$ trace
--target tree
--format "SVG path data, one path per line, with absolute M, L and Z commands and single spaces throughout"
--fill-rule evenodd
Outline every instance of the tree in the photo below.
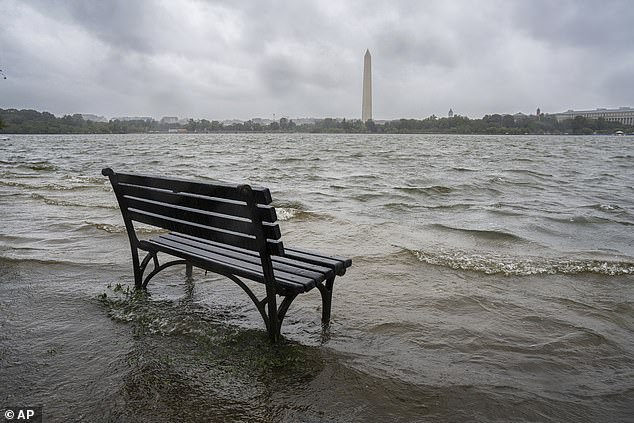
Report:
M 191 132 L 196 132 L 198 128 L 199 125 L 198 124 L 194 119 L 190 118 L 185 126 L 188 131 Z
M 589 129 L 591 134 L 592 132 L 591 128 L 590 130 L 590 125 L 587 118 L 582 116 L 577 116 L 573 119 L 572 124 L 572 129 L 574 134 L 587 134 Z
M 507 114 L 502 117 L 502 126 L 506 128 L 511 128 L 515 127 L 515 120 L 513 116 L 508 114 Z

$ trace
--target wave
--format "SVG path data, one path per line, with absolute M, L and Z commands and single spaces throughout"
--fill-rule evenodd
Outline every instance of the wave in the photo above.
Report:
M 68 174 L 70 175 L 65 175 L 61 178 L 72 183 L 83 184 L 87 184 L 99 185 L 99 186 L 107 184 L 109 187 L 109 182 L 102 176 L 90 176 L 72 175 Z
M 456 232 L 465 234 L 479 238 L 488 240 L 525 241 L 522 237 L 507 232 L 492 230 L 483 230 L 471 229 L 457 228 L 441 224 L 431 224 L 430 227 L 447 231 Z
M 553 217 L 547 216 L 545 219 L 558 223 L 570 224 L 571 223 L 579 225 L 607 224 L 616 224 L 626 226 L 634 226 L 634 222 L 630 222 L 621 220 L 616 220 L 613 218 L 591 216 L 571 215 L 573 216 L 561 217 Z M 627 217 L 627 212 L 622 212 L 624 213 L 620 213 L 623 217 Z M 615 215 L 620 215 L 616 213 L 615 213 Z
M 288 207 L 287 208 L 281 207 L 277 207 L 276 210 L 278 221 L 287 221 L 292 219 L 300 215 L 305 212 L 301 210 L 296 208 Z
M 88 184 L 69 186 L 70 185 L 50 184 L 31 184 L 13 181 L 0 180 L 0 186 L 12 187 L 30 190 L 62 191 L 72 191 L 89 189 L 93 189 L 95 185 L 88 185 Z
M 275 200 L 272 204 L 275 208 L 276 213 L 277 215 L 278 221 L 286 221 L 302 216 L 306 211 L 305 206 L 301 202 L 295 201 L 279 201 Z
M 601 212 L 604 216 L 607 215 L 611 217 L 616 216 L 623 218 L 630 219 L 632 218 L 632 214 L 625 208 L 617 204 L 607 204 L 599 203 L 581 207 L 583 208 L 590 209 Z M 623 223 L 617 221 L 615 223 Z
M 98 223 L 94 222 L 84 221 L 84 223 L 88 228 L 92 229 L 96 229 L 110 233 L 126 233 L 126 229 L 124 225 L 103 223 Z M 161 234 L 169 232 L 164 229 L 151 226 L 142 225 L 136 224 L 135 229 L 138 234 Z
M 14 168 L 24 168 L 32 170 L 41 171 L 55 171 L 59 168 L 57 166 L 47 161 L 18 162 L 14 161 L 0 161 L 0 164 L 5 165 L 9 165 Z
M 407 186 L 403 187 L 394 187 L 395 190 L 397 190 L 412 194 L 420 194 L 427 195 L 442 194 L 446 194 L 450 193 L 454 191 L 453 189 L 449 187 L 436 185 L 437 186 L 419 187 L 411 187 Z
M 0 264 L 9 265 L 16 265 L 25 263 L 29 263 L 33 265 L 37 265 L 50 266 L 54 265 L 73 266 L 78 266 L 87 265 L 86 263 L 82 263 L 71 261 L 62 260 L 44 259 L 29 258 L 19 257 L 15 257 L 0 255 Z M 90 263 L 89 266 L 94 266 L 94 263 Z
M 613 204 L 593 204 L 595 205 L 587 206 L 588 207 L 597 210 L 603 211 L 614 212 L 619 212 L 624 210 L 624 209 L 617 205 Z
M 45 204 L 57 206 L 71 207 L 92 208 L 100 208 L 118 210 L 118 207 L 114 205 L 96 205 L 84 204 L 56 199 L 50 198 L 36 193 L 32 193 L 31 196 L 32 199 L 43 201 Z
M 418 205 L 404 202 L 391 202 L 389 203 L 383 204 L 382 207 L 386 209 L 391 211 L 402 212 L 408 212 L 414 209 L 419 207 Z
M 415 257 L 421 262 L 453 269 L 478 272 L 490 275 L 499 274 L 507 276 L 553 275 L 557 274 L 574 275 L 582 273 L 592 273 L 609 276 L 634 275 L 634 263 L 623 261 L 611 261 L 558 258 L 524 257 L 516 257 L 500 255 L 492 255 L 474 254 L 458 250 L 445 250 L 429 252 L 430 251 L 403 249 Z
M 24 166 L 33 170 L 42 171 L 54 171 L 58 169 L 57 166 L 54 165 L 48 162 L 34 162 L 36 163 L 31 163 L 23 165 Z
M 298 209 L 294 208 L 283 207 L 281 208 L 276 208 L 276 213 L 279 221 L 300 220 L 326 220 L 330 219 L 330 216 L 305 210 Z
M 278 221 L 301 220 L 328 220 L 333 219 L 331 215 L 325 213 L 312 211 L 308 210 L 307 206 L 299 201 L 289 200 L 279 200 L 275 199 L 271 205 L 275 207 Z M 331 196 L 316 190 L 312 193 L 321 196 Z
M 554 177 L 554 175 L 547 173 L 539 172 L 534 170 L 524 169 L 507 169 L 503 171 L 505 172 L 512 173 L 524 174 L 537 177 L 537 178 L 546 179 L 550 179 Z

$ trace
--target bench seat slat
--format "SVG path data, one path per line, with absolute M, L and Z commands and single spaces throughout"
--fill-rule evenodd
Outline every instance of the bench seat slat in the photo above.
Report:
M 264 279 L 261 265 L 257 256 L 239 253 L 216 247 L 214 250 L 211 245 L 197 244 L 193 241 L 186 244 L 165 236 L 160 236 L 146 242 L 158 250 L 184 258 L 193 257 L 200 259 L 200 267 L 212 269 L 218 267 L 225 271 L 246 277 L 257 282 L 263 283 Z M 285 265 L 274 265 L 274 274 L 277 283 L 284 288 L 296 292 L 305 292 L 313 288 L 315 284 L 324 280 L 324 275 Z
M 257 282 L 264 283 L 263 274 L 261 270 L 261 266 L 254 266 L 249 263 L 233 259 L 217 254 L 213 254 L 207 251 L 185 246 L 174 245 L 164 242 L 158 242 L 154 239 L 146 242 L 146 245 L 150 245 L 152 249 L 192 261 L 198 267 L 212 271 L 220 270 L 232 274 L 248 278 Z M 284 281 L 278 281 L 286 284 L 286 287 L 298 291 L 303 291 L 303 285 L 299 282 L 285 279 Z
M 249 260 L 260 265 L 260 261 L 259 254 L 256 252 L 224 245 L 203 239 L 175 233 L 169 233 L 171 234 L 161 235 L 158 238 L 195 246 L 199 248 L 221 252 L 221 254 L 246 260 Z M 282 270 L 315 279 L 317 283 L 334 276 L 334 272 L 332 268 L 312 264 L 301 261 L 293 260 L 286 257 L 272 255 L 271 258 L 274 268 Z
M 255 253 L 243 253 L 221 247 L 214 246 L 207 243 L 190 240 L 186 240 L 168 235 L 162 235 L 157 238 L 153 238 L 151 241 L 165 243 L 173 246 L 177 245 L 187 247 L 191 247 L 217 254 L 230 258 L 235 259 L 253 264 L 257 266 L 261 266 L 259 254 Z M 295 267 L 287 264 L 279 263 L 273 263 L 274 270 L 278 270 L 304 277 L 319 282 L 323 281 L 324 275 L 321 273 L 309 270 L 302 267 Z
M 348 267 L 352 264 L 351 259 L 347 259 L 334 256 L 329 256 L 314 252 L 298 248 L 292 248 L 286 247 L 285 249 L 284 256 L 293 259 L 319 265 L 328 267 L 334 270 L 337 275 L 342 276 Z

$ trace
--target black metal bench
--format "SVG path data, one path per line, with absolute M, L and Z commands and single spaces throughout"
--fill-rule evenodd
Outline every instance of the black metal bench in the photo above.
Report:
M 283 246 L 280 230 L 269 190 L 265 188 L 252 188 L 248 185 L 234 186 L 194 182 L 186 180 L 117 173 L 106 167 L 101 173 L 109 178 L 121 210 L 131 247 L 135 284 L 136 289 L 145 289 L 151 278 L 167 267 L 185 263 L 187 276 L 191 278 L 193 266 L 226 276 L 240 286 L 249 296 L 261 314 L 272 342 L 277 341 L 284 316 L 296 295 L 318 288 L 322 298 L 322 324 L 329 325 L 334 277 L 343 275 L 351 264 L 351 260 Z M 162 228 L 170 232 L 147 239 L 139 239 L 134 221 Z M 266 296 L 260 300 L 240 278 L 244 278 L 265 284 Z M 165 253 L 179 259 L 160 264 L 157 253 Z M 150 262 L 155 266 L 148 274 L 144 275 Z M 140 261 L 139 250 L 146 251 L 145 257 Z M 277 295 L 284 297 L 278 309 Z

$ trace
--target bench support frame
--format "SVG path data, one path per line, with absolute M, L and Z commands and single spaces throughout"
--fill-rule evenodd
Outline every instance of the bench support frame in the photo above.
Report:
M 294 293 L 283 295 L 283 300 L 277 308 L 277 292 L 270 296 L 268 292 L 264 298 L 259 299 L 251 289 L 236 275 L 214 269 L 204 269 L 226 277 L 236 283 L 249 297 L 259 312 L 264 322 L 271 340 L 275 342 L 280 339 L 282 322 L 290 306 L 298 294 Z M 176 265 L 186 265 L 186 278 L 192 278 L 193 264 L 183 259 L 175 260 L 160 264 L 157 251 L 149 250 L 142 261 L 138 264 L 138 247 L 133 246 L 133 264 L 136 289 L 146 289 L 150 280 L 164 269 Z M 332 289 L 334 277 L 327 281 L 328 288 L 321 284 L 317 284 L 322 296 L 322 324 L 327 326 L 329 322 L 331 305 Z M 151 261 L 155 267 L 144 277 L 146 271 Z

